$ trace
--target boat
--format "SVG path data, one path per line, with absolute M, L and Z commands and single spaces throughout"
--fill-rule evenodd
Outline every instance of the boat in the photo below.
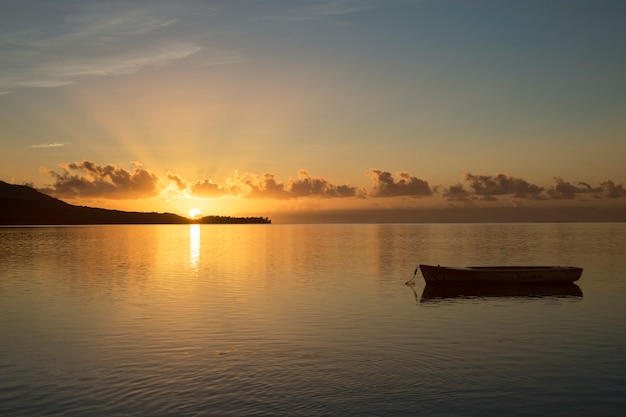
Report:
M 540 284 L 571 283 L 580 279 L 583 269 L 579 267 L 565 266 L 475 266 L 463 267 L 419 265 L 420 270 L 427 284 L 486 284 L 519 284 L 523 283 Z

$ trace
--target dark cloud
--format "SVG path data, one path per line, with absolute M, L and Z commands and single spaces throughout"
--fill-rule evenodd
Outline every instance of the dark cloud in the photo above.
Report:
M 509 176 L 505 174 L 498 174 L 494 176 L 484 175 L 476 175 L 469 173 L 464 173 L 464 180 L 468 182 L 469 186 L 473 193 L 481 197 L 485 200 L 495 200 L 494 196 L 507 195 L 513 194 L 516 198 L 538 198 L 545 188 L 529 183 L 522 179 Z
M 547 190 L 547 195 L 552 199 L 573 199 L 583 195 L 590 196 L 597 199 L 608 198 L 612 199 L 626 197 L 626 191 L 622 184 L 617 184 L 611 180 L 606 180 L 602 182 L 596 188 L 585 182 L 578 182 L 577 184 L 573 184 L 558 177 L 554 177 L 554 185 Z
M 324 178 L 320 177 L 312 177 L 306 170 L 299 170 L 297 179 L 291 179 L 286 183 L 281 182 L 276 179 L 274 174 L 268 173 L 261 176 L 246 174 L 237 178 L 230 183 L 230 189 L 233 194 L 237 194 L 249 198 L 268 198 L 287 199 L 303 197 L 320 197 L 329 198 L 352 197 L 357 195 L 357 188 L 347 185 L 334 185 Z
M 589 184 L 584 182 L 578 182 L 578 185 L 580 185 L 586 188 L 588 192 L 592 192 L 594 191 L 593 187 Z
M 585 182 L 572 183 L 555 176 L 553 186 L 544 188 L 505 174 L 488 175 L 465 173 L 463 178 L 468 184 L 468 189 L 461 183 L 447 187 L 441 186 L 431 187 L 427 181 L 412 176 L 406 172 L 399 172 L 395 177 L 389 172 L 371 168 L 366 174 L 372 179 L 373 185 L 370 190 L 361 189 L 348 185 L 335 185 L 325 178 L 312 176 L 305 170 L 299 170 L 297 177 L 282 183 L 273 173 L 258 175 L 248 173 L 227 180 L 225 185 L 218 184 L 207 178 L 190 183 L 179 175 L 168 172 L 162 183 L 173 183 L 178 191 L 188 193 L 194 197 L 211 198 L 229 195 L 245 198 L 279 199 L 314 198 L 419 197 L 439 195 L 451 202 L 494 201 L 500 196 L 509 195 L 513 205 L 518 206 L 526 199 L 574 199 L 583 195 L 598 199 L 607 198 L 614 199 L 626 197 L 626 191 L 621 183 L 605 180 L 595 187 Z M 159 178 L 149 170 L 142 167 L 140 163 L 134 162 L 132 170 L 120 168 L 113 164 L 99 165 L 91 160 L 60 164 L 61 171 L 40 169 L 56 181 L 41 191 L 54 196 L 67 198 L 96 197 L 115 199 L 128 199 L 154 197 L 162 190 L 162 184 Z
M 109 164 L 103 166 L 91 161 L 83 160 L 84 161 L 67 164 L 60 164 L 61 173 L 43 168 L 42 170 L 55 179 L 55 183 L 42 191 L 54 196 L 70 198 L 81 197 L 98 197 L 116 199 L 130 199 L 156 196 L 160 190 L 159 178 L 149 170 L 142 168 L 139 164 L 135 164 L 135 168 L 131 171 Z
M 590 196 L 597 199 L 606 198 L 617 198 L 626 197 L 626 191 L 621 184 L 616 184 L 610 180 L 604 180 L 597 188 L 585 182 L 572 183 L 555 176 L 553 186 L 546 188 L 531 184 L 522 179 L 509 176 L 505 174 L 498 174 L 494 176 L 484 175 L 474 175 L 470 173 L 464 173 L 464 179 L 469 183 L 470 191 L 465 190 L 462 183 L 443 189 L 442 196 L 450 201 L 467 201 L 471 199 L 479 198 L 484 201 L 496 201 L 498 196 L 509 195 L 513 197 L 512 203 L 515 207 L 520 205 L 522 199 L 533 199 L 537 200 L 548 199 L 574 199 L 582 195 Z
M 470 199 L 472 195 L 468 191 L 464 189 L 462 184 L 458 184 L 448 187 L 450 188 L 444 188 L 442 195 L 450 201 L 466 201 Z
M 298 173 L 298 179 L 289 181 L 287 188 L 290 194 L 294 197 L 308 196 L 313 197 L 317 196 L 322 197 L 351 197 L 356 195 L 357 191 L 355 187 L 344 185 L 335 186 L 325 179 L 312 177 L 304 170 L 300 170 Z
M 573 199 L 579 194 L 593 192 L 593 190 L 587 183 L 582 183 L 582 187 L 578 186 L 566 181 L 559 177 L 555 177 L 554 180 L 555 185 L 547 190 L 549 197 L 553 199 Z
M 430 196 L 433 192 L 427 181 L 422 180 L 415 177 L 411 177 L 409 173 L 403 172 L 398 173 L 399 178 L 397 182 L 393 177 L 391 173 L 375 169 L 371 169 L 365 173 L 372 179 L 373 183 L 372 189 L 369 195 L 373 197 L 411 196 L 415 197 Z
M 605 196 L 609 198 L 617 198 L 626 197 L 626 191 L 622 184 L 616 184 L 610 180 L 606 180 L 600 183 L 600 187 Z

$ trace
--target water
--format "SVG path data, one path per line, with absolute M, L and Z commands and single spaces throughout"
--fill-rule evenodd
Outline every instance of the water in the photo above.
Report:
M 626 281 L 623 273 L 626 262 L 626 224 L 567 224 L 395 225 L 193 225 L 0 228 L 0 416 L 203 416 L 256 415 L 323 416 L 362 415 L 385 416 L 529 416 L 621 416 L 626 408 Z M 405 285 L 418 263 L 465 265 L 514 264 L 573 265 L 585 267 L 578 291 L 519 289 L 520 297 L 494 289 L 472 295 L 427 293 L 419 272 L 413 287 Z

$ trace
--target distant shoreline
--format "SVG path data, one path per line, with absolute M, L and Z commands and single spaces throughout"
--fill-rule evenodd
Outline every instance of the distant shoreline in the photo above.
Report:
M 171 213 L 141 212 L 130 212 L 72 205 L 44 194 L 30 187 L 21 185 L 13 185 L 0 181 L 0 225 L 8 226 L 83 225 L 149 224 L 271 224 L 271 220 L 267 217 L 204 216 L 198 219 L 191 219 Z
M 271 224 L 272 221 L 266 217 L 242 217 L 220 216 L 205 216 L 198 219 L 190 219 L 190 224 Z

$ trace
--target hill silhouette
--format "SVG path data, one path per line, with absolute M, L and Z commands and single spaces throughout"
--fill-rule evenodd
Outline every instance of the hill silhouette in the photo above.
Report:
M 208 224 L 268 223 L 272 223 L 268 218 L 258 217 L 250 217 L 242 218 L 223 216 L 207 216 L 196 220 L 170 213 L 142 212 L 129 212 L 72 205 L 44 194 L 28 186 L 10 184 L 0 181 L 0 225 L 76 225 L 99 224 L 189 224 L 193 223 Z

